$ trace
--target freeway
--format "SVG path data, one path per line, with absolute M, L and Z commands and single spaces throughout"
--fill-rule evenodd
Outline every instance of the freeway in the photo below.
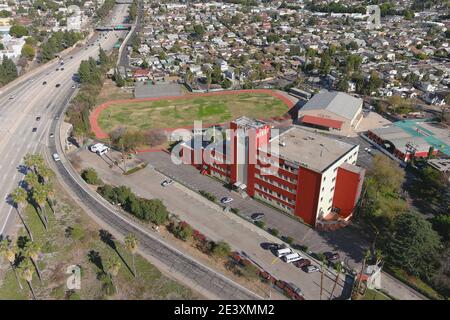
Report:
M 92 57 L 96 58 L 100 46 L 107 50 L 111 49 L 119 37 L 123 37 L 125 33 L 115 31 L 101 34 L 96 34 L 88 40 L 85 46 L 65 53 L 62 57 L 64 63 L 62 65 L 57 59 L 18 79 L 13 84 L 2 89 L 0 96 L 0 151 L 2 155 L 0 162 L 0 235 L 5 235 L 14 230 L 15 220 L 12 207 L 7 200 L 9 194 L 19 183 L 23 177 L 23 173 L 20 169 L 20 165 L 25 154 L 34 152 L 49 139 L 49 128 L 66 100 L 78 86 L 77 82 L 73 80 L 81 61 Z M 127 13 L 125 5 L 117 5 L 112 13 L 114 19 L 123 19 Z
M 0 239 L 14 233 L 17 219 L 12 206 L 7 200 L 10 192 L 21 182 L 25 173 L 21 166 L 25 154 L 44 150 L 47 157 L 56 152 L 60 154 L 62 161 L 52 164 L 58 177 L 74 198 L 96 221 L 122 236 L 133 232 L 140 240 L 140 250 L 143 255 L 150 258 L 174 277 L 210 297 L 218 299 L 258 299 L 262 298 L 213 270 L 187 256 L 164 242 L 135 223 L 117 213 L 115 209 L 93 192 L 75 172 L 67 161 L 61 146 L 60 127 L 68 103 L 79 86 L 73 79 L 81 61 L 92 57 L 97 58 L 99 45 L 106 50 L 112 49 L 118 38 L 124 36 L 123 32 L 110 31 L 106 33 L 94 35 L 84 48 L 74 50 L 62 57 L 64 64 L 54 61 L 40 68 L 32 74 L 26 75 L 0 93 L 0 153 L 3 155 L 0 160 Z M 112 21 L 122 21 L 127 13 L 126 5 L 116 5 L 112 17 Z M 55 137 L 49 137 L 52 132 Z

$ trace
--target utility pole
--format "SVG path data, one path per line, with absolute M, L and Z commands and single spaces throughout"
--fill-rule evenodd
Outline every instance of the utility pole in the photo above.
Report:
M 320 300 L 322 300 L 323 285 L 323 281 L 324 267 L 324 263 L 322 259 L 321 266 L 321 273 L 320 288 Z

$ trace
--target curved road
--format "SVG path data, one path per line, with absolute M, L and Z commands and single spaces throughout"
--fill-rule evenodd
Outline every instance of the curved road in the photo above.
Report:
M 79 201 L 89 214 L 113 231 L 123 236 L 133 232 L 139 239 L 141 252 L 157 261 L 158 265 L 178 279 L 193 287 L 207 296 L 219 299 L 261 299 L 257 295 L 206 266 L 199 263 L 164 242 L 158 237 L 122 215 L 112 206 L 90 189 L 69 164 L 61 147 L 59 130 L 64 113 L 70 99 L 77 90 L 77 84 L 72 79 L 78 68 L 81 61 L 91 57 L 97 58 L 99 45 L 106 50 L 111 50 L 118 38 L 123 36 L 123 32 L 110 31 L 106 33 L 94 35 L 85 47 L 76 49 L 62 57 L 65 65 L 60 65 L 59 61 L 53 61 L 26 75 L 0 92 L 0 154 L 0 195 L 2 200 L 0 204 L 0 238 L 14 232 L 17 220 L 12 207 L 7 201 L 8 194 L 24 179 L 20 167 L 24 154 L 45 150 L 47 158 L 57 151 L 61 156 L 61 162 L 51 164 L 56 170 L 57 175 L 75 199 Z M 127 13 L 126 5 L 117 5 L 114 10 L 112 20 L 121 22 Z M 49 137 L 50 133 L 54 133 L 54 138 Z

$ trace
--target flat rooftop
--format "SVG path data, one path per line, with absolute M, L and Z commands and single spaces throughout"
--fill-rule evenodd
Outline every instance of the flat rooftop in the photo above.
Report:
M 279 149 L 279 156 L 285 160 L 293 162 L 302 166 L 318 172 L 322 172 L 356 146 L 354 145 L 311 132 L 295 127 L 293 127 L 270 140 L 271 152 L 277 154 L 271 150 Z
M 240 128 L 245 129 L 257 129 L 262 127 L 267 124 L 266 123 L 262 121 L 253 119 L 251 119 L 245 116 L 241 116 L 234 121 Z

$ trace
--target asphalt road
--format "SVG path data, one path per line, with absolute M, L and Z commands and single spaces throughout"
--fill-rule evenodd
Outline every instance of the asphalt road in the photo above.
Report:
M 64 70 L 55 70 L 61 67 L 58 62 L 49 64 L 40 69 L 29 81 L 29 76 L 9 89 L 4 89 L 0 97 L 0 152 L 4 155 L 0 159 L 0 194 L 5 200 L 0 202 L 0 237 L 5 237 L 15 230 L 16 217 L 13 213 L 13 207 L 6 201 L 7 195 L 23 180 L 23 173 L 19 171 L 24 154 L 44 150 L 47 159 L 51 159 L 51 154 L 58 152 L 62 161 L 55 163 L 50 160 L 60 179 L 79 203 L 105 225 L 122 235 L 133 233 L 139 238 L 141 252 L 154 258 L 176 277 L 180 275 L 201 292 L 207 292 L 218 299 L 256 299 L 260 298 L 245 288 L 183 254 L 176 249 L 166 244 L 134 223 L 124 218 L 95 193 L 93 193 L 68 164 L 61 148 L 59 128 L 66 108 L 70 99 L 77 87 L 72 78 L 77 71 L 81 61 L 91 57 L 97 58 L 99 45 L 106 50 L 111 49 L 121 33 L 112 31 L 93 36 L 86 47 L 64 56 Z M 117 5 L 112 18 L 121 21 L 126 12 L 121 5 Z M 49 137 L 49 133 L 54 133 L 54 138 Z M 33 127 L 37 128 L 36 132 L 32 132 Z M 42 118 L 37 122 L 37 115 Z M 9 99 L 12 94 L 15 99 Z
M 97 57 L 100 44 L 103 49 L 111 49 L 118 38 L 123 32 L 112 31 L 100 35 L 96 35 L 88 41 L 88 45 L 80 49 L 76 49 L 62 57 L 65 65 L 60 65 L 59 61 L 48 63 L 29 75 L 25 75 L 24 79 L 10 88 L 3 89 L 0 95 L 0 155 L 0 205 L 0 235 L 6 235 L 13 229 L 15 222 L 13 208 L 7 201 L 8 196 L 23 178 L 23 173 L 19 170 L 24 154 L 36 152 L 40 146 L 45 145 L 49 139 L 50 127 L 55 120 L 55 115 L 60 115 L 67 98 L 71 96 L 78 84 L 73 80 L 73 76 L 77 72 L 80 62 L 91 57 Z M 123 6 L 118 5 L 115 10 L 116 15 L 122 12 Z M 35 120 L 37 116 L 41 117 L 40 121 Z M 31 131 L 36 127 L 36 132 Z

